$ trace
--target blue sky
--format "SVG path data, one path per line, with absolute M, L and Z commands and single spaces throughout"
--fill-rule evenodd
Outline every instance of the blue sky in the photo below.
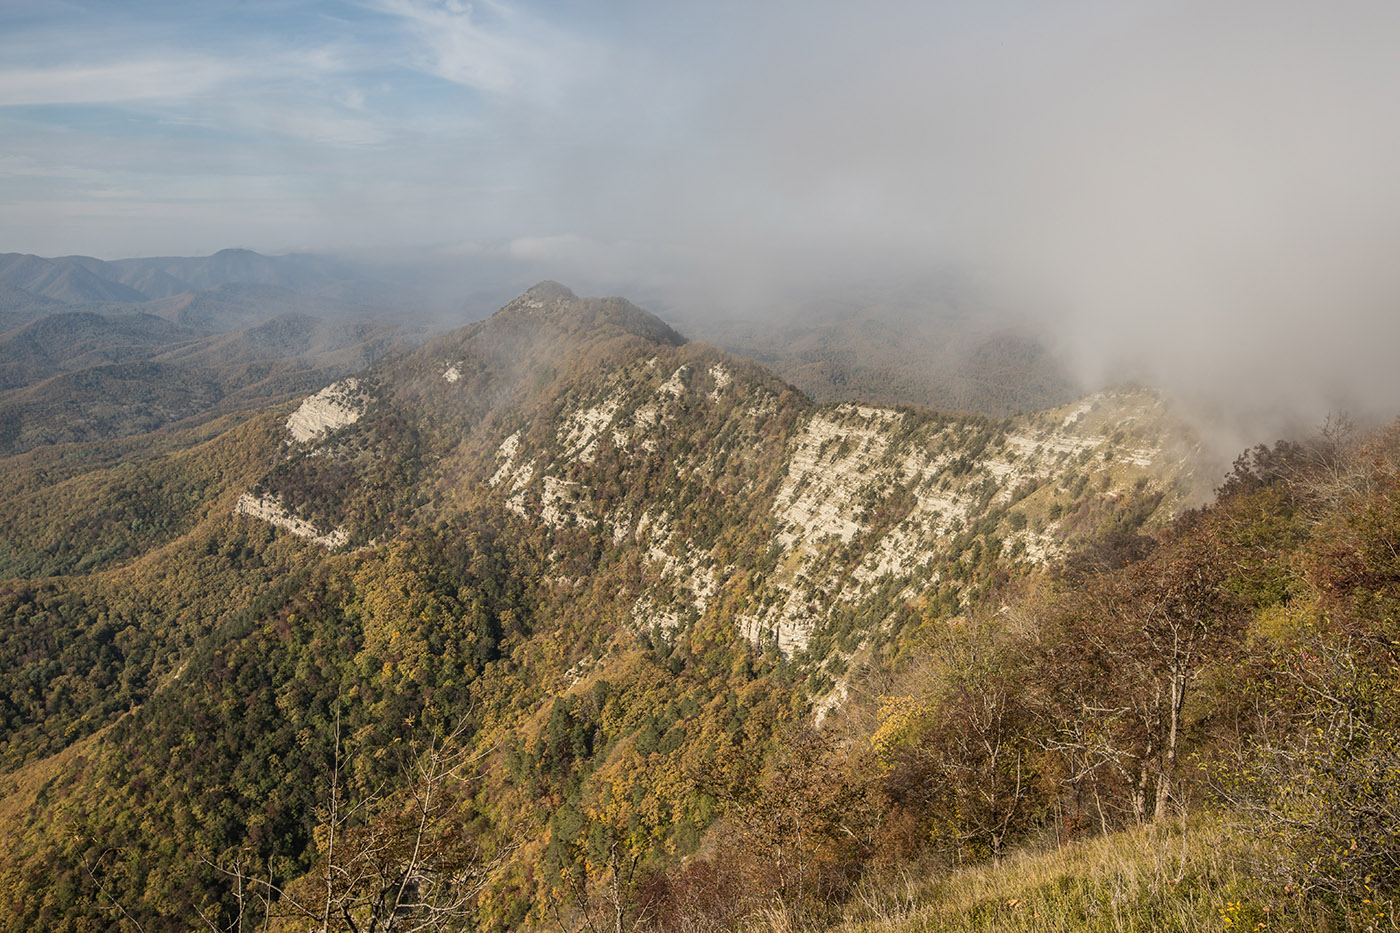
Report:
M 583 288 L 753 309 L 793 291 L 952 269 L 983 287 L 985 299 L 1036 314 L 1091 366 L 1106 370 L 1136 356 L 1184 384 L 1230 373 L 1263 404 L 1289 388 L 1267 374 L 1314 368 L 1340 397 L 1357 390 L 1357 373 L 1399 372 L 1389 357 L 1400 336 L 1400 54 L 1400 5 L 1390 0 L 1237 0 L 962 0 L 716 0 L 704 3 L 555 0 L 10 0 L 0 4 L 0 250 L 100 256 L 197 255 L 236 245 L 268 252 L 357 250 L 522 264 Z M 1400 399 L 1400 376 L 1374 383 Z
M 510 232 L 502 217 L 521 179 L 506 148 L 527 129 L 512 124 L 539 118 L 565 99 L 592 54 L 591 24 L 545 19 L 551 10 L 406 0 L 365 2 L 45 2 L 0 4 L 0 199 L 6 218 L 0 231 L 12 248 L 45 252 L 83 251 L 107 255 L 205 252 L 233 242 L 268 249 L 376 246 L 375 238 L 410 237 L 419 244 Z
M 259 249 L 554 250 L 618 268 L 712 262 L 728 276 L 753 279 L 775 265 L 829 266 L 832 256 L 879 256 L 898 263 L 1071 266 L 1103 248 L 1161 252 L 1160 240 L 1207 239 L 1204 249 L 1229 251 L 1300 214 L 1362 223 L 1395 164 L 1399 20 L 1393 4 L 1067 0 L 1063 2 L 882 0 L 856 5 L 823 0 L 708 3 L 414 0 L 12 0 L 0 5 L 0 249 L 107 256 L 205 253 L 231 244 Z
M 702 155 L 705 133 L 728 134 L 729 108 L 742 83 L 767 67 L 786 19 L 817 8 L 778 2 L 756 11 L 728 1 L 692 9 L 635 2 L 458 2 L 454 0 L 245 0 L 237 2 L 13 0 L 0 6 L 0 248 L 50 255 L 79 252 L 105 257 L 206 253 L 231 244 L 275 252 L 298 249 L 501 250 L 517 240 L 524 251 L 655 239 L 651 215 Z
M 112 256 L 207 252 L 231 244 L 263 249 L 400 249 L 569 251 L 595 264 L 683 264 L 715 254 L 727 269 L 784 242 L 796 256 L 888 250 L 902 241 L 934 237 L 969 164 L 988 165 L 978 146 L 994 147 L 1021 106 L 1034 113 L 1041 101 L 1005 99 L 1022 50 L 1047 40 L 1067 54 L 1103 30 L 1132 29 L 1131 17 L 1068 5 L 1061 19 L 1022 2 L 937 3 L 885 0 L 856 6 L 827 0 L 705 3 L 413 0 L 129 0 L 13 0 L 0 6 L 0 236 L 8 250 Z

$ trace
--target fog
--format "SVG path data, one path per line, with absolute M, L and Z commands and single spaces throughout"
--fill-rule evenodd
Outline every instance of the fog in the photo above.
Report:
M 1089 386 L 1123 378 L 1149 382 L 1235 428 L 1241 441 L 1316 423 L 1337 407 L 1375 418 L 1400 414 L 1400 312 L 1399 56 L 1400 8 L 1388 3 L 1132 3 L 722 2 L 693 6 L 613 1 L 582 12 L 566 5 L 385 0 L 344 6 L 356 16 L 308 18 L 303 30 L 250 26 L 244 45 L 187 42 L 200 62 L 197 100 L 171 92 L 150 60 L 124 72 L 105 55 L 92 68 L 118 102 L 86 89 L 84 74 L 63 57 L 93 50 L 66 33 L 56 64 L 19 63 L 0 75 L 0 127 L 18 140 L 0 165 L 5 249 L 125 255 L 209 251 L 226 246 L 336 250 L 457 270 L 476 293 L 548 276 L 585 293 L 622 293 L 680 315 L 763 315 L 827 292 L 854 296 L 871 284 L 947 279 L 989 313 L 1023 316 L 1048 335 Z M 82 104 L 151 121 L 216 123 L 245 144 L 219 149 L 190 133 L 100 133 L 51 108 Z M 251 2 L 249 20 L 286 9 Z M 239 67 L 256 51 L 276 68 Z M 79 187 L 107 191 L 75 206 Z M 7 41 L 34 43 L 28 24 Z
M 806 21 L 795 7 L 747 24 L 752 38 L 699 105 L 701 136 L 684 138 L 649 171 L 640 163 L 620 177 L 648 182 L 607 190 L 617 236 L 650 229 L 644 243 L 679 241 L 693 251 L 682 257 L 649 257 L 653 269 L 672 259 L 692 296 L 758 308 L 785 290 L 951 269 L 988 307 L 1013 309 L 1042 323 L 1089 384 L 1123 378 L 1146 380 L 1256 435 L 1312 423 L 1339 406 L 1388 418 L 1400 410 L 1400 368 L 1392 359 L 1400 332 L 1400 182 L 1399 58 L 1393 53 L 1400 12 L 1383 4 L 1083 4 L 1036 7 L 1001 5 L 980 12 L 883 6 L 873 18 L 825 11 L 825 22 Z

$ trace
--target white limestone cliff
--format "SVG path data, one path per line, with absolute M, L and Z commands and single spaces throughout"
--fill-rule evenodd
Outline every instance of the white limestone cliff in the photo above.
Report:
M 361 390 L 359 381 L 352 376 L 331 385 L 305 400 L 299 408 L 289 418 L 286 425 L 295 442 L 306 442 L 314 440 L 331 431 L 357 422 L 365 410 L 366 399 Z
M 323 532 L 310 522 L 295 515 L 288 510 L 279 498 L 266 496 L 261 497 L 245 492 L 235 506 L 234 513 L 264 521 L 331 550 L 348 542 L 348 536 L 343 528 L 338 527 L 328 532 Z

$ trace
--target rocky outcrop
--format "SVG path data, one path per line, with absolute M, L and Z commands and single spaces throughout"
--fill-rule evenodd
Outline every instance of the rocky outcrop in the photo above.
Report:
M 1054 559 L 1105 521 L 1163 521 L 1188 501 L 1198 452 L 1183 426 L 1154 394 L 1129 389 L 1100 393 L 1059 409 L 1002 420 L 855 404 L 816 406 L 751 364 L 684 341 L 639 309 L 615 299 L 581 299 L 547 282 L 508 305 L 500 314 L 376 376 L 376 395 L 405 429 L 391 440 L 368 431 L 363 443 L 307 445 L 290 453 L 301 469 L 313 457 L 335 470 L 321 497 L 343 486 L 348 497 L 368 494 L 344 478 L 370 474 L 406 438 L 431 457 L 420 463 L 422 492 L 406 509 L 427 506 L 443 514 L 488 503 L 531 525 L 562 580 L 590 561 L 636 561 L 636 574 L 618 595 L 624 626 L 682 638 L 688 626 L 716 613 L 754 643 L 840 674 L 841 659 L 912 619 L 956 615 L 994 591 L 997 581 Z M 368 395 L 362 383 L 346 379 L 309 398 L 287 424 L 297 441 L 309 443 L 360 418 Z M 295 492 L 285 499 L 245 497 L 238 509 L 331 547 L 344 540 L 342 531 L 323 532 L 298 517 Z
M 278 498 L 256 496 L 251 493 L 244 493 L 235 505 L 234 513 L 243 515 L 267 522 L 329 549 L 347 544 L 348 536 L 344 529 L 338 527 L 325 534 L 311 523 L 291 513 Z
M 918 606 L 937 596 L 950 606 L 974 599 L 989 560 L 1028 568 L 1054 559 L 1096 520 L 1087 512 L 1149 497 L 1160 521 L 1187 502 L 1195 459 L 1194 441 L 1156 395 L 1133 390 L 1103 392 L 1063 408 L 1002 421 L 846 404 L 809 409 L 786 433 L 784 471 L 767 503 L 774 569 L 757 578 L 723 547 L 691 540 L 677 529 L 695 526 L 694 509 L 718 506 L 726 493 L 706 485 L 728 459 L 746 456 L 777 409 L 767 390 L 738 383 L 724 362 L 655 357 L 550 411 L 553 443 L 529 449 L 520 430 L 497 443 L 487 484 L 512 513 L 552 528 L 595 529 L 618 547 L 640 547 L 647 584 L 628 613 L 633 627 L 673 632 L 705 614 L 741 574 L 747 591 L 731 621 L 743 636 L 791 655 L 807 648 L 843 616 L 890 617 L 902 606 Z M 662 457 L 673 489 L 692 488 L 692 494 L 607 507 L 606 478 L 592 470 L 605 441 L 621 466 Z M 725 410 L 728 424 L 711 443 L 675 446 L 698 411 Z M 768 478 L 750 475 L 748 489 L 765 486 Z
M 772 638 L 786 654 L 803 649 L 839 607 L 859 607 L 882 589 L 899 601 L 917 601 L 933 586 L 960 582 L 942 579 L 958 556 L 951 549 L 973 542 L 1009 562 L 1038 565 L 1062 554 L 1071 538 L 1069 524 L 1089 496 L 1108 504 L 1144 495 L 1156 496 L 1155 514 L 1163 520 L 1191 500 L 1199 446 L 1154 393 L 1126 391 L 1100 393 L 1063 408 L 1001 422 L 954 419 L 930 421 L 899 411 L 846 404 L 817 411 L 791 442 L 786 476 L 773 504 L 781 571 L 768 582 L 776 597 L 738 619 L 741 630 L 752 639 Z
M 358 380 L 351 377 L 335 383 L 306 399 L 298 409 L 289 418 L 286 425 L 295 442 L 307 442 L 312 441 L 335 429 L 355 423 L 362 415 L 367 403 Z

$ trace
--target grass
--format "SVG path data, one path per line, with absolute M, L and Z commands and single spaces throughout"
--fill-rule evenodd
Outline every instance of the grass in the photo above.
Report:
M 1153 931 L 1331 931 L 1351 933 L 1400 929 L 1400 905 L 1366 903 L 1344 906 L 1301 898 L 1252 870 L 1253 842 L 1232 836 L 1217 823 L 1201 820 L 1171 825 L 1151 825 L 1043 851 L 1021 851 L 999 862 L 927 877 L 905 873 L 877 882 L 867 882 L 847 906 L 844 919 L 827 929 L 833 933 L 997 933 L 1001 931 L 1094 931 L 1098 933 L 1133 933 Z M 763 925 L 775 930 L 787 924 L 770 922 Z

